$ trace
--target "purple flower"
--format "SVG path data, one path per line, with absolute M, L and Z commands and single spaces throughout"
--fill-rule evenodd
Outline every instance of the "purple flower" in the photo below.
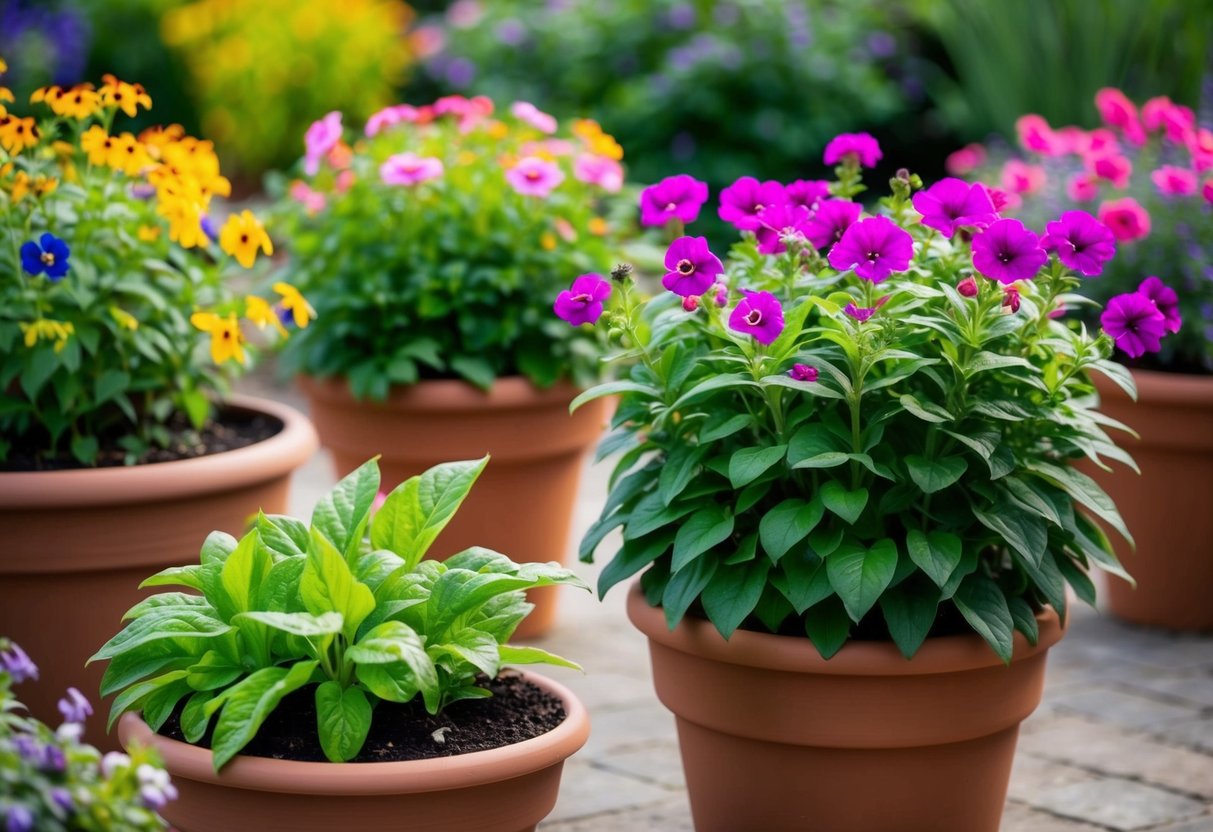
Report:
M 49 744 L 42 749 L 42 760 L 36 763 L 37 767 L 44 771 L 51 772 L 61 772 L 65 770 L 67 765 L 66 758 L 62 750 L 57 745 Z
M 506 172 L 506 179 L 517 192 L 523 195 L 545 198 L 565 179 L 565 175 L 557 164 L 535 156 L 529 156 L 524 158 Z
M 858 220 L 862 208 L 860 204 L 845 200 L 829 199 L 820 203 L 805 225 L 805 233 L 812 245 L 819 250 L 831 247 L 840 240 L 844 232 Z
M 64 276 L 69 269 L 68 259 L 70 255 L 70 249 L 64 241 L 49 233 L 43 233 L 38 242 L 28 241 L 20 247 L 20 255 L 23 269 L 32 276 L 36 276 L 44 272 L 51 282 L 56 282 Z
M 1177 333 L 1181 327 L 1182 320 L 1178 307 L 1178 297 L 1175 290 L 1167 286 L 1157 276 L 1149 276 L 1138 286 L 1138 292 L 1151 301 L 1163 316 L 1166 330 L 1172 333 Z
M 19 756 L 28 763 L 36 763 L 42 758 L 42 747 L 33 737 L 27 734 L 19 734 L 15 736 L 14 745 Z
M 400 153 L 389 157 L 381 164 L 379 169 L 381 180 L 387 185 L 413 186 L 427 180 L 439 177 L 444 173 L 443 161 L 434 157 L 420 157 L 412 153 Z
M 792 367 L 786 374 L 794 380 L 804 382 L 816 382 L 819 374 L 817 368 L 801 363 L 796 363 Z
M 855 223 L 847 228 L 840 239 L 829 252 L 828 259 L 831 266 L 841 271 L 854 269 L 857 276 L 877 284 L 888 278 L 891 272 L 906 270 L 913 256 L 913 240 L 911 235 L 887 217 L 877 216 Z
M 752 177 L 746 176 L 740 178 L 721 192 L 721 204 L 717 212 L 721 219 L 732 224 L 740 230 L 755 230 L 760 226 L 762 214 L 767 208 L 787 201 L 787 196 L 783 185 L 775 181 L 760 182 Z
M 977 271 L 1006 285 L 1022 279 L 1032 279 L 1047 261 L 1048 255 L 1040 244 L 1040 238 L 1020 221 L 1013 219 L 1000 219 L 992 224 L 983 232 L 974 237 L 972 243 L 972 262 Z
M 50 790 L 50 795 L 52 802 L 65 812 L 70 813 L 75 809 L 74 801 L 69 790 L 62 787 L 55 787 Z
M 27 679 L 38 679 L 38 668 L 20 646 L 14 643 L 9 643 L 8 651 L 0 652 L 0 669 L 9 674 L 14 684 L 19 683 Z
M 597 273 L 582 274 L 574 280 L 570 289 L 560 292 L 554 304 L 555 314 L 573 326 L 595 322 L 602 316 L 603 302 L 610 294 L 611 290 L 610 284 Z
M 789 203 L 779 203 L 766 208 L 760 216 L 760 223 L 754 230 L 758 242 L 757 249 L 762 254 L 778 254 L 788 250 L 784 239 L 795 236 L 807 239 L 807 230 L 810 213 L 806 207 Z
M 823 156 L 824 163 L 828 165 L 838 164 L 849 158 L 858 162 L 862 167 L 873 168 L 882 157 L 882 152 L 876 139 L 867 133 L 856 133 L 854 134 L 841 134 L 835 137 L 827 144 Z
M 785 186 L 785 194 L 787 202 L 792 205 L 802 205 L 811 212 L 816 210 L 819 204 L 830 197 L 829 182 L 822 180 L 797 180 Z
M 922 224 L 939 231 L 950 239 L 961 226 L 984 228 L 998 219 L 993 203 L 985 187 L 979 184 L 971 184 L 955 178 L 944 178 L 925 190 L 914 194 L 912 201 L 914 207 L 922 216 Z
M 204 234 L 209 240 L 213 241 L 218 239 L 219 233 L 215 226 L 213 221 L 209 214 L 203 214 L 200 218 L 199 223 L 200 227 Z
M 34 818 L 29 809 L 20 804 L 12 804 L 6 811 L 6 832 L 29 832 L 34 829 Z
M 641 195 L 640 204 L 642 226 L 662 226 L 672 219 L 677 219 L 685 225 L 697 220 L 701 207 L 708 200 L 708 187 L 706 183 L 699 181 L 688 175 L 682 174 L 666 178 L 644 190 Z
M 1114 339 L 1117 347 L 1133 358 L 1137 358 L 1148 352 L 1157 352 L 1166 329 L 1166 318 L 1150 298 L 1138 292 L 1116 295 L 1110 299 L 1100 319 L 1103 330 Z
M 974 278 L 971 276 L 960 281 L 956 287 L 957 291 L 964 297 L 974 297 L 978 294 L 979 290 L 978 284 Z
M 1064 264 L 1086 276 L 1096 276 L 1101 274 L 1104 264 L 1114 256 L 1116 249 L 1114 236 L 1109 228 L 1085 211 L 1073 210 L 1064 212 L 1058 220 L 1048 224 L 1041 243 L 1046 250 L 1055 251 Z
M 341 112 L 333 111 L 311 125 L 305 135 L 305 144 L 306 148 L 304 170 L 309 175 L 314 175 L 319 171 L 320 161 L 341 139 L 343 130 Z
M 667 251 L 664 261 L 665 267 L 669 270 L 662 279 L 663 286 L 673 293 L 685 297 L 702 295 L 715 283 L 716 278 L 724 272 L 721 261 L 710 251 L 706 238 L 684 236 L 673 241 Z
M 773 294 L 763 291 L 743 290 L 744 297 L 730 314 L 729 325 L 731 329 L 749 334 L 762 344 L 768 345 L 774 342 L 784 328 L 783 310 L 779 301 Z
M 156 810 L 161 809 L 168 801 L 175 800 L 178 795 L 178 790 L 172 783 L 168 772 L 164 770 L 145 763 L 138 766 L 136 770 L 136 778 L 140 784 L 140 795 L 146 807 Z
M 718 307 L 723 307 L 727 305 L 728 295 L 728 290 L 725 284 L 717 282 L 709 290 L 713 295 L 715 303 Z
M 877 309 L 877 307 L 867 308 L 859 307 L 852 302 L 847 304 L 843 311 L 849 316 L 861 323 L 865 322 L 870 319 Z
M 66 696 L 58 701 L 58 708 L 66 722 L 83 723 L 93 712 L 92 706 L 79 690 L 74 687 L 69 687 Z

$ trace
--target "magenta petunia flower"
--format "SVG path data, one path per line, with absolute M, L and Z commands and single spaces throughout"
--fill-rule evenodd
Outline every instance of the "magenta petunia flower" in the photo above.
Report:
M 1114 256 L 1116 249 L 1114 237 L 1109 228 L 1085 211 L 1073 210 L 1064 212 L 1058 220 L 1049 223 L 1041 243 L 1046 250 L 1055 251 L 1064 264 L 1086 276 L 1096 276 L 1102 273 L 1104 264 Z
M 1148 352 L 1158 352 L 1166 328 L 1165 317 L 1150 298 L 1138 292 L 1133 292 L 1112 297 L 1101 315 L 1100 321 L 1103 329 L 1115 342 L 1117 347 L 1133 358 L 1138 358 Z
M 1108 127 L 1119 129 L 1128 141 L 1138 147 L 1146 142 L 1146 135 L 1139 118 L 1136 106 L 1121 90 L 1113 88 L 1102 88 L 1095 94 L 1095 104 L 1102 120 Z
M 986 189 L 997 212 L 1001 213 L 1004 209 L 1012 211 L 1022 206 L 1022 200 L 1017 194 L 1009 192 L 1000 188 L 993 187 L 987 184 L 982 183 Z
M 797 236 L 807 239 L 807 226 L 810 216 L 809 210 L 803 206 L 790 203 L 781 203 L 769 207 L 761 214 L 760 225 L 754 229 L 758 251 L 764 254 L 778 254 L 786 251 L 785 238 Z
M 991 225 L 983 232 L 974 236 L 972 243 L 972 259 L 975 269 L 985 276 L 1006 284 L 1033 278 L 1048 260 L 1048 255 L 1041 246 L 1039 237 L 1016 219 L 1001 219 Z
M 1058 138 L 1053 130 L 1042 116 L 1035 114 L 1027 114 L 1017 119 L 1015 126 L 1020 145 L 1026 150 L 1046 156 L 1055 156 L 1063 152 L 1063 144 Z
M 1030 194 L 1036 192 L 1046 183 L 1047 175 L 1044 169 L 1040 166 L 1028 164 L 1018 159 L 1010 159 L 1004 165 L 1002 171 L 1002 183 L 1004 188 L 1008 193 L 1017 195 Z
M 332 111 L 312 124 L 305 133 L 305 145 L 306 149 L 304 169 L 308 175 L 314 175 L 319 171 L 320 161 L 341 139 L 343 130 L 341 111 Z
M 861 323 L 865 322 L 871 318 L 878 309 L 875 307 L 869 308 L 863 307 L 859 307 L 852 302 L 847 304 L 843 311 L 849 316 Z
M 725 284 L 718 282 L 708 289 L 713 295 L 714 303 L 719 307 L 723 307 L 727 305 L 728 297 L 728 290 Z
M 595 322 L 602 316 L 604 300 L 611 294 L 611 286 L 600 274 L 590 273 L 581 275 L 574 280 L 570 288 L 559 293 L 553 307 L 556 315 L 573 326 Z
M 800 363 L 796 363 L 788 370 L 787 375 L 794 380 L 804 382 L 814 382 L 818 380 L 819 373 L 818 369 L 812 366 Z
M 1166 96 L 1159 96 L 1148 100 L 1142 107 L 1142 121 L 1147 130 L 1164 130 L 1167 137 L 1172 142 L 1181 143 L 1185 134 L 1195 126 L 1195 116 L 1190 108 L 1175 104 Z
M 673 241 L 667 250 L 664 260 L 665 267 L 669 270 L 662 279 L 663 286 L 668 290 L 683 297 L 703 295 L 716 282 L 716 278 L 724 272 L 722 262 L 710 251 L 706 238 L 684 236 Z
M 782 331 L 785 326 L 782 307 L 778 299 L 771 293 L 763 291 L 742 290 L 744 297 L 733 310 L 729 319 L 730 329 L 749 334 L 765 346 L 773 343 Z
M 1138 286 L 1138 292 L 1150 300 L 1163 316 L 1166 330 L 1172 333 L 1176 333 L 1181 329 L 1182 321 L 1178 306 L 1178 296 L 1175 290 L 1167 286 L 1157 276 L 1149 276 Z
M 1197 191 L 1198 179 L 1197 174 L 1191 170 L 1174 166 L 1164 165 L 1151 173 L 1151 178 L 1159 193 L 1168 196 L 1184 196 L 1193 194 Z
M 956 288 L 959 294 L 965 297 L 974 297 L 979 293 L 979 288 L 976 280 L 971 276 L 962 280 L 957 284 Z
M 862 167 L 871 168 L 884 156 L 876 139 L 867 133 L 854 133 L 835 136 L 827 145 L 823 154 L 823 162 L 827 165 L 836 165 L 849 158 L 858 162 Z
M 506 172 L 506 179 L 517 192 L 524 195 L 546 198 L 552 191 L 564 181 L 565 175 L 558 165 L 553 162 L 534 156 L 529 156 L 524 158 Z
M 971 143 L 952 153 L 945 159 L 945 169 L 954 176 L 962 176 L 972 172 L 986 163 L 987 153 L 983 145 L 976 143 Z
M 875 216 L 855 223 L 846 229 L 841 238 L 829 251 L 828 260 L 831 266 L 840 271 L 854 269 L 856 275 L 877 284 L 888 278 L 891 273 L 907 269 L 913 256 L 913 237 L 886 216 Z
M 1085 202 L 1094 200 L 1098 195 L 1098 184 L 1092 176 L 1086 173 L 1075 173 L 1066 182 L 1066 195 L 1075 202 Z
M 413 186 L 425 181 L 442 176 L 444 170 L 443 161 L 434 157 L 420 157 L 412 153 L 402 153 L 391 156 L 382 163 L 379 170 L 382 181 L 387 185 Z
M 708 187 L 706 183 L 699 181 L 688 175 L 682 174 L 666 178 L 644 190 L 640 197 L 641 223 L 646 226 L 662 226 L 672 219 L 677 219 L 685 225 L 697 219 L 701 208 L 708 198 Z
M 769 207 L 786 202 L 788 198 L 784 187 L 781 183 L 774 181 L 760 182 L 752 177 L 746 176 L 740 178 L 721 192 L 721 204 L 717 212 L 721 219 L 732 224 L 740 230 L 756 230 L 760 225 L 763 212 Z
M 617 161 L 595 154 L 583 153 L 574 158 L 573 169 L 574 177 L 580 181 L 597 186 L 610 193 L 616 193 L 622 188 L 624 177 L 623 168 Z
M 971 184 L 956 178 L 944 178 L 927 189 L 914 194 L 912 201 L 914 207 L 922 216 L 922 224 L 939 231 L 950 239 L 961 226 L 984 228 L 998 219 L 993 203 L 985 187 L 980 184 Z
M 401 104 L 386 107 L 373 114 L 367 121 L 364 132 L 369 137 L 373 137 L 383 130 L 402 122 L 416 122 L 419 117 L 419 109 L 407 104 Z
M 1151 228 L 1151 220 L 1147 211 L 1134 199 L 1129 197 L 1102 202 L 1098 210 L 1098 219 L 1110 229 L 1117 240 L 1121 242 L 1129 242 L 1143 238 L 1149 235 Z
M 1088 155 L 1085 160 L 1085 164 L 1088 171 L 1092 176 L 1111 183 L 1115 188 L 1122 189 L 1128 186 L 1132 172 L 1132 163 L 1128 158 L 1117 153 L 1106 153 L 1095 155 Z
M 784 189 L 785 197 L 788 204 L 802 206 L 811 212 L 816 210 L 819 204 L 830 197 L 829 184 L 826 180 L 797 180 L 787 185 Z
M 691 313 L 696 312 L 700 304 L 698 296 L 687 296 L 682 298 L 681 304 L 684 311 Z
M 1208 203 L 1213 204 L 1213 178 L 1205 180 L 1202 186 L 1202 195 Z
M 511 106 L 511 113 L 518 119 L 545 134 L 552 134 L 556 132 L 558 126 L 557 121 L 553 116 L 540 110 L 531 103 L 522 101 L 516 101 Z
M 817 209 L 805 224 L 805 234 L 813 246 L 819 250 L 831 247 L 840 240 L 845 231 L 858 220 L 862 208 L 861 204 L 845 200 L 829 199 L 820 203 Z

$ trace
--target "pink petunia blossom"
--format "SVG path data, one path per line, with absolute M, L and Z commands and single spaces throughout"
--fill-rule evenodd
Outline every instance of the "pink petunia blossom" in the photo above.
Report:
M 707 238 L 684 236 L 673 241 L 667 250 L 664 261 L 667 272 L 662 279 L 663 286 L 668 290 L 682 297 L 697 296 L 704 294 L 716 283 L 716 279 L 725 272 L 721 261 L 710 251 Z
M 945 169 L 954 176 L 964 176 L 984 165 L 988 156 L 983 145 L 976 143 L 971 143 L 949 155 L 945 161 Z
M 1097 213 L 1098 220 L 1108 227 L 1119 242 L 1129 242 L 1147 237 L 1151 230 L 1151 220 L 1147 211 L 1134 199 L 1130 197 L 1104 201 L 1100 206 Z
M 1103 310 L 1100 320 L 1103 330 L 1114 339 L 1117 347 L 1133 358 L 1138 358 L 1148 352 L 1157 352 L 1161 347 L 1161 339 L 1166 331 L 1165 317 L 1152 300 L 1139 292 L 1131 292 L 1112 297 Z
M 1151 179 L 1159 192 L 1166 196 L 1186 196 L 1196 193 L 1198 185 L 1198 177 L 1194 171 L 1174 166 L 1164 165 L 1151 173 Z
M 1202 188 L 1202 195 L 1207 202 L 1213 205 L 1213 177 L 1204 181 Z
M 1018 195 L 999 188 L 984 185 L 990 197 L 996 212 L 1002 213 L 1004 209 L 1008 211 L 1013 211 L 1022 206 L 1022 200 Z
M 731 329 L 748 334 L 764 345 L 769 345 L 775 341 L 783 330 L 785 325 L 782 307 L 778 299 L 771 293 L 764 291 L 752 291 L 742 289 L 743 298 L 730 314 L 728 324 Z
M 1085 202 L 1093 200 L 1098 197 L 1099 190 L 1097 181 L 1090 175 L 1086 173 L 1077 173 L 1069 177 L 1066 183 L 1066 194 L 1074 202 Z
M 1139 118 L 1136 106 L 1121 90 L 1109 87 L 1098 90 L 1095 96 L 1095 104 L 1105 125 L 1111 128 L 1118 129 L 1128 142 L 1136 147 L 1145 144 L 1147 136 Z
M 548 197 L 552 191 L 564 181 L 565 175 L 558 165 L 550 161 L 534 156 L 528 156 L 519 161 L 515 166 L 506 171 L 505 177 L 515 191 L 525 196 Z
M 817 210 L 810 216 L 804 227 L 804 231 L 811 244 L 819 250 L 829 248 L 839 241 L 847 229 L 858 220 L 863 208 L 860 204 L 846 200 L 829 199 L 820 203 Z
M 895 272 L 907 269 L 913 256 L 913 239 L 911 235 L 887 217 L 875 216 L 855 223 L 846 229 L 841 238 L 829 251 L 828 260 L 831 266 L 840 271 L 854 269 L 856 275 L 877 285 Z
M 304 169 L 309 176 L 318 173 L 321 160 L 340 140 L 343 132 L 342 115 L 340 111 L 332 111 L 310 126 L 305 135 L 305 145 L 306 149 Z
M 1127 157 L 1117 154 L 1087 155 L 1085 162 L 1088 173 L 1097 178 L 1111 183 L 1115 188 L 1122 189 L 1128 186 L 1132 172 L 1132 163 Z
M 798 180 L 788 184 L 784 190 L 786 200 L 789 204 L 802 206 L 811 212 L 816 210 L 817 206 L 823 201 L 830 197 L 829 184 L 826 180 Z
M 796 237 L 807 240 L 807 228 L 812 213 L 807 208 L 800 204 L 782 203 L 768 207 L 760 216 L 760 224 L 754 231 L 756 237 L 758 252 L 765 254 L 780 254 L 787 250 L 786 239 Z
M 1120 143 L 1115 133 L 1107 128 L 1097 128 L 1088 132 L 1078 134 L 1075 139 L 1074 152 L 1084 157 L 1114 154 L 1120 153 Z
M 1205 128 L 1200 128 L 1189 132 L 1186 144 L 1191 155 L 1194 169 L 1199 172 L 1203 172 L 1213 168 L 1213 131 Z
M 604 302 L 611 293 L 611 286 L 602 276 L 596 273 L 582 274 L 574 280 L 569 290 L 561 291 L 554 303 L 555 314 L 573 326 L 579 326 L 586 323 L 595 323 L 602 315 Z
M 574 159 L 573 168 L 574 177 L 580 181 L 597 186 L 609 193 L 615 193 L 621 190 L 624 180 L 623 168 L 617 161 L 591 153 L 581 153 Z
M 1177 292 L 1163 283 L 1157 276 L 1149 276 L 1138 286 L 1138 292 L 1151 301 L 1163 316 L 1165 329 L 1169 332 L 1176 333 L 1180 330 L 1182 323 Z
M 1059 155 L 1064 151 L 1064 146 L 1057 138 L 1053 130 L 1042 116 L 1035 114 L 1027 114 L 1017 119 L 1015 126 L 1020 145 L 1026 150 L 1046 156 L 1054 156 Z
M 1049 223 L 1046 228 L 1047 233 L 1041 242 L 1046 250 L 1055 251 L 1062 263 L 1086 276 L 1091 277 L 1101 274 L 1105 263 L 1114 256 L 1116 250 L 1113 232 L 1086 211 L 1065 211 L 1058 220 Z
M 816 367 L 800 363 L 796 363 L 788 370 L 787 375 L 796 381 L 806 382 L 810 383 L 818 380 L 819 372 Z
M 1032 165 L 1017 159 L 1010 159 L 1003 166 L 1001 181 L 1004 189 L 1009 193 L 1018 195 L 1033 194 L 1046 184 L 1047 176 L 1043 167 Z
M 382 163 L 379 170 L 381 179 L 385 184 L 411 187 L 428 180 L 442 176 L 444 169 L 442 161 L 434 157 L 420 157 L 412 153 L 402 153 L 391 156 Z
M 1018 280 L 1031 280 L 1048 260 L 1048 255 L 1040 243 L 1040 238 L 1017 219 L 1001 219 L 991 225 L 984 231 L 974 236 L 972 242 L 972 261 L 976 270 L 983 275 L 1004 284 L 1011 284 Z
M 313 189 L 306 183 L 301 180 L 295 180 L 290 186 L 288 193 L 291 199 L 302 205 L 306 212 L 313 215 L 323 210 L 326 204 L 326 199 L 323 193 Z
M 516 101 L 511 106 L 511 113 L 520 120 L 543 133 L 551 135 L 557 131 L 558 123 L 555 117 L 538 109 L 535 105 L 524 101 Z
M 640 196 L 641 224 L 649 227 L 662 226 L 671 220 L 677 220 L 685 225 L 695 221 L 698 217 L 703 204 L 708 200 L 709 192 L 707 184 L 684 173 L 668 177 L 645 189 Z
M 823 162 L 827 165 L 835 165 L 850 159 L 863 167 L 872 168 L 884 156 L 876 139 L 867 133 L 838 134 L 828 143 L 823 154 Z
M 364 132 L 366 136 L 373 137 L 383 130 L 400 123 L 410 123 L 418 121 L 419 113 L 417 108 L 407 104 L 399 104 L 384 108 L 372 115 L 367 121 Z
M 951 238 L 960 227 L 984 228 L 998 218 L 987 190 L 980 184 L 971 184 L 957 178 L 944 178 L 926 189 L 915 194 L 912 199 L 913 206 L 922 216 L 922 224 L 939 231 L 945 236 Z

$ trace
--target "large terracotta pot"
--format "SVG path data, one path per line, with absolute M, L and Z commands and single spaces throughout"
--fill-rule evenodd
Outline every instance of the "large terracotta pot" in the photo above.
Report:
M 578 391 L 565 383 L 541 391 L 519 376 L 498 380 L 487 393 L 461 381 L 428 381 L 393 389 L 385 402 L 356 401 L 344 380 L 299 379 L 323 444 L 332 451 L 338 475 L 344 475 L 379 453 L 385 491 L 443 461 L 478 458 L 489 452 L 493 458 L 451 524 L 439 535 L 431 554 L 443 558 L 476 544 L 497 550 L 517 561 L 565 561 L 572 514 L 585 455 L 601 435 L 607 416 L 604 401 L 594 400 L 570 416 L 567 407 Z M 540 636 L 553 625 L 556 607 L 556 587 L 528 591 L 528 599 L 537 606 L 516 632 L 518 637 Z
M 585 745 L 590 725 L 584 706 L 567 688 L 538 674 L 524 673 L 526 678 L 562 699 L 568 717 L 552 731 L 523 742 L 490 750 L 428 760 L 384 763 L 327 763 L 299 762 L 239 755 L 216 775 L 209 750 L 154 734 L 136 714 L 125 714 L 118 729 L 124 745 L 151 744 L 158 749 L 179 792 L 178 799 L 167 804 L 160 814 L 180 832 L 232 832 L 236 830 L 290 830 L 294 832 L 332 832 L 336 830 L 405 829 L 415 832 L 523 832 L 534 829 L 555 805 L 564 760 Z
M 314 453 L 318 442 L 308 419 L 293 409 L 268 400 L 234 396 L 228 401 L 232 410 L 262 412 L 284 423 L 281 431 L 268 439 L 244 448 L 186 460 L 136 466 L 37 472 L 0 472 L 0 633 L 20 644 L 40 668 L 40 680 L 22 685 L 18 692 L 34 715 L 56 726 L 61 719 L 55 704 L 68 686 L 76 686 L 94 703 L 95 715 L 88 721 L 86 738 L 92 743 L 113 748 L 117 743 L 103 734 L 109 704 L 96 702 L 104 663 L 85 667 L 86 660 L 119 628 L 122 614 L 155 589 L 138 590 L 139 583 L 162 568 L 196 562 L 202 541 L 214 529 L 239 534 L 259 508 L 269 513 L 285 512 L 290 474 Z
M 1111 495 L 1137 545 L 1134 552 L 1126 545 L 1117 546 L 1125 567 L 1138 583 L 1136 588 L 1121 580 L 1108 580 L 1106 596 L 1111 613 L 1133 623 L 1190 631 L 1213 631 L 1213 398 L 1213 377 L 1133 370 L 1139 396 L 1136 403 L 1100 374 L 1092 374 L 1102 397 L 1101 411 L 1135 429 L 1141 440 L 1115 431 L 1117 440 L 1140 466 L 1141 476 L 1116 463 L 1112 474 L 1087 465 L 1083 468 Z
M 628 599 L 628 617 L 649 639 L 655 686 L 660 701 L 675 714 L 695 828 L 700 832 L 821 830 L 825 832 L 998 832 L 1020 723 L 1036 708 L 1042 696 L 1046 651 L 1063 633 L 1055 614 L 1040 615 L 1040 643 L 1033 648 L 1017 633 L 1012 665 L 1004 666 L 980 637 L 965 635 L 930 639 L 909 662 L 888 642 L 851 642 L 826 662 L 806 638 L 738 631 L 726 642 L 705 619 L 685 618 L 671 633 L 660 609 L 650 607 L 635 586 Z

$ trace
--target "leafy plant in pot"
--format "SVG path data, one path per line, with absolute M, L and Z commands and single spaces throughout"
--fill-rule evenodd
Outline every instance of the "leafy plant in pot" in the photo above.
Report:
M 848 198 L 862 190 L 861 168 L 880 152 L 870 136 L 839 136 L 825 152 L 839 179 L 782 184 L 744 179 L 722 192 L 720 214 L 742 230 L 725 266 L 701 238 L 679 237 L 668 248 L 662 295 L 645 301 L 619 272 L 606 307 L 584 312 L 573 289 L 555 304 L 565 319 L 594 318 L 621 344 L 613 358 L 632 364 L 625 378 L 597 386 L 573 403 L 616 393 L 621 400 L 603 449 L 621 453 L 601 517 L 586 534 L 580 553 L 588 558 L 610 530 L 622 527 L 622 546 L 600 574 L 600 593 L 640 572 L 627 603 L 631 620 L 649 637 L 657 694 L 676 716 L 697 829 L 997 830 L 1020 723 L 1040 701 L 1046 651 L 1063 635 L 1068 586 L 1092 602 L 1091 565 L 1123 575 L 1109 543 L 1088 512 L 1122 528 L 1114 507 L 1098 486 L 1067 463 L 1083 454 L 1121 458 L 1094 406 L 1088 370 L 1124 378 L 1124 369 L 1107 359 L 1113 340 L 1052 316 L 1059 303 L 1076 303 L 1069 255 L 1050 256 L 1035 233 L 997 213 L 984 187 L 967 185 L 955 206 L 949 183 L 921 190 L 918 179 L 902 171 L 872 216 Z
M 0 248 L 0 531 L 8 543 L 0 560 L 0 628 L 43 660 L 44 688 L 28 701 L 33 713 L 46 720 L 56 713 L 52 690 L 95 687 L 100 678 L 82 675 L 95 633 L 140 598 L 133 588 L 149 566 L 174 563 L 191 553 L 195 536 L 214 528 L 237 529 L 260 507 L 283 510 L 289 474 L 314 451 L 316 438 L 303 416 L 276 403 L 227 396 L 228 382 L 249 352 L 240 320 L 286 334 L 279 310 L 307 324 L 306 301 L 288 284 L 280 284 L 282 303 L 255 295 L 241 297 L 225 282 L 233 259 L 246 269 L 273 246 L 251 212 L 231 216 L 216 230 L 217 197 L 229 191 L 210 143 L 185 135 L 179 126 L 147 129 L 137 136 L 121 129 L 120 121 L 152 106 L 143 87 L 106 76 L 104 84 L 43 88 L 32 95 L 36 116 L 0 110 L 0 194 L 7 244 Z
M 548 298 L 572 271 L 584 270 L 607 255 L 622 226 L 610 215 L 622 183 L 621 148 L 593 122 L 579 120 L 570 127 L 520 101 L 501 114 L 488 99 L 451 96 L 421 107 L 400 104 L 373 115 L 359 136 L 346 143 L 341 113 L 331 113 L 309 129 L 301 177 L 286 185 L 279 217 L 284 238 L 290 241 L 289 275 L 311 296 L 321 317 L 284 355 L 288 368 L 299 373 L 323 442 L 343 474 L 379 452 L 386 481 L 396 483 L 442 460 L 492 454 L 495 460 L 468 507 L 440 543 L 441 556 L 478 542 L 541 561 L 562 559 L 583 456 L 600 434 L 606 415 L 601 403 L 569 419 L 566 406 L 580 388 L 597 377 L 592 333 L 570 331 L 549 317 Z M 535 635 L 551 625 L 554 599 L 548 592 L 522 632 Z
M 583 744 L 589 732 L 585 710 L 565 687 L 535 674 L 501 674 L 502 666 L 541 662 L 578 667 L 539 648 L 511 646 L 507 641 L 530 609 L 523 590 L 549 585 L 585 586 L 574 574 L 554 563 L 515 564 L 502 554 L 474 546 L 442 562 L 422 559 L 489 460 L 439 464 L 396 487 L 371 517 L 381 475 L 374 460 L 356 469 L 316 506 L 310 526 L 290 517 L 261 515 L 241 540 L 214 531 L 203 545 L 199 564 L 167 569 L 144 582 L 152 586 L 179 585 L 201 594 L 164 591 L 130 610 L 128 624 L 93 656 L 108 662 L 102 690 L 117 694 L 109 721 L 119 719 L 124 745 L 151 744 L 162 754 L 181 795 L 163 814 L 181 832 L 286 827 L 300 831 L 386 825 L 408 816 L 411 828 L 430 830 L 482 829 L 509 832 L 533 828 L 554 806 L 563 761 Z M 484 724 L 496 734 L 477 747 Z
M 1060 204 L 1093 211 L 1108 225 L 1118 253 L 1097 278 L 1082 281 L 1081 293 L 1109 305 L 1103 316 L 1122 316 L 1126 308 L 1141 318 L 1139 326 L 1117 328 L 1117 359 L 1131 369 L 1137 392 L 1104 381 L 1098 385 L 1104 412 L 1137 432 L 1128 447 L 1140 468 L 1140 477 L 1102 471 L 1089 461 L 1083 466 L 1116 500 L 1138 545 L 1126 561 L 1137 580 L 1136 587 L 1114 583 L 1108 587 L 1109 609 L 1117 616 L 1136 623 L 1182 630 L 1213 631 L 1213 612 L 1204 589 L 1213 579 L 1213 559 L 1206 554 L 1213 543 L 1213 518 L 1206 508 L 1213 503 L 1213 279 L 1213 176 L 1213 131 L 1198 125 L 1193 111 L 1164 97 L 1151 98 L 1140 107 L 1115 88 L 1099 90 L 1094 101 L 1104 126 L 1088 131 L 1073 126 L 1054 128 L 1038 115 L 1024 115 L 1016 125 L 1024 156 L 1002 160 L 1003 185 L 1011 187 L 1016 213 L 1029 222 L 1041 222 Z M 985 149 L 969 148 L 951 158 L 963 171 L 980 159 Z M 1191 519 L 1182 525 L 1168 521 L 1178 513 Z M 1095 324 L 1094 307 L 1088 307 L 1087 322 Z M 977 170 L 990 176 L 988 164 Z

